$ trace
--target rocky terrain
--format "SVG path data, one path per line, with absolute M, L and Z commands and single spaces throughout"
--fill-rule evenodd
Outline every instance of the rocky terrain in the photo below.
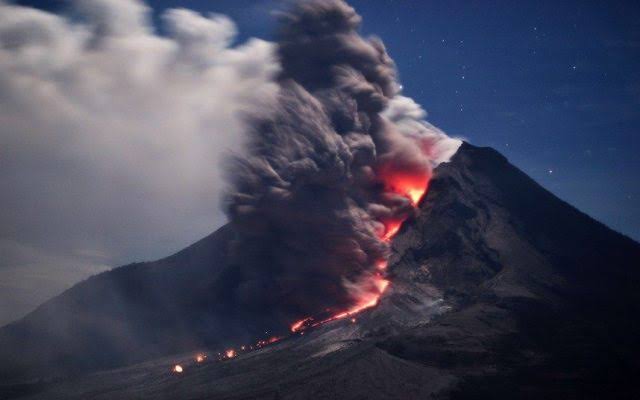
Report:
M 492 149 L 463 144 L 450 163 L 439 165 L 416 217 L 406 222 L 394 240 L 389 269 L 390 287 L 376 307 L 351 318 L 332 322 L 298 335 L 289 335 L 267 310 L 234 310 L 234 304 L 225 301 L 224 290 L 230 279 L 238 279 L 224 262 L 232 231 L 227 226 L 174 256 L 152 263 L 132 264 L 91 278 L 45 304 L 24 319 L 0 330 L 0 358 L 2 370 L 0 397 L 39 399 L 344 399 L 601 398 L 632 398 L 635 391 L 633 372 L 640 367 L 639 324 L 640 245 L 587 216 L 545 190 Z M 285 337 L 277 343 L 221 361 L 216 360 L 216 352 L 255 338 L 278 334 Z M 200 365 L 192 359 L 197 350 L 211 355 Z M 176 362 L 185 367 L 181 375 L 170 372 Z

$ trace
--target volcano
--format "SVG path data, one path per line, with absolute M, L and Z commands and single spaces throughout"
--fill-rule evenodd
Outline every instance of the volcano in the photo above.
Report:
M 90 278 L 48 302 L 23 319 L 0 329 L 1 398 L 49 399 L 134 399 L 146 398 L 215 399 L 333 399 L 606 398 L 631 398 L 635 394 L 634 373 L 640 366 L 640 291 L 640 245 L 580 212 L 540 186 L 493 149 L 463 144 L 450 162 L 436 168 L 427 193 L 419 204 L 419 213 L 405 221 L 392 241 L 392 252 L 386 272 L 391 283 L 374 308 L 288 336 L 289 324 L 267 304 L 240 306 L 228 293 L 250 277 L 227 262 L 234 231 L 229 225 L 171 257 L 154 262 L 127 265 Z M 195 351 L 217 352 L 255 339 L 283 335 L 281 340 L 259 349 L 222 361 L 193 362 Z M 170 371 L 178 363 L 184 371 L 177 375 Z

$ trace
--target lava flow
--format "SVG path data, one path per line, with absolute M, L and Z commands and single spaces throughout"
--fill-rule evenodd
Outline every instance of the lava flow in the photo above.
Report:
M 346 310 L 337 313 L 325 318 L 306 317 L 292 324 L 290 328 L 291 332 L 296 333 L 303 333 L 304 330 L 324 324 L 328 322 L 350 317 L 362 311 L 373 307 L 377 305 L 380 298 L 390 284 L 390 281 L 385 278 L 382 272 L 386 270 L 388 264 L 387 260 L 379 260 L 374 264 L 378 272 L 367 277 L 369 289 L 361 292 L 358 296 L 355 305 Z M 429 176 L 424 176 L 419 178 L 399 177 L 396 176 L 394 181 L 387 185 L 390 191 L 394 193 L 409 199 L 414 208 L 418 207 L 419 202 L 426 192 L 428 186 Z M 385 242 L 389 243 L 399 231 L 406 217 L 401 220 L 393 220 L 385 223 L 385 231 L 379 238 Z
M 396 235 L 399 230 L 401 226 L 403 221 L 399 220 L 397 221 L 391 221 L 386 223 L 385 226 L 385 232 L 382 237 L 382 239 L 386 242 L 390 242 L 392 238 Z

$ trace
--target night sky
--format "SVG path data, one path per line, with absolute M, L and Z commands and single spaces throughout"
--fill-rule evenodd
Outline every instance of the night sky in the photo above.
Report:
M 452 136 L 462 137 L 474 144 L 494 147 L 536 180 L 563 199 L 612 227 L 636 239 L 640 239 L 640 157 L 640 112 L 640 2 L 542 1 L 413 1 L 353 0 L 349 2 L 363 16 L 363 33 L 381 36 L 397 65 L 406 95 L 412 97 L 429 112 L 428 120 Z M 249 37 L 271 38 L 274 30 L 272 10 L 283 7 L 281 1 L 201 0 L 147 1 L 157 14 L 168 7 L 184 7 L 203 12 L 215 12 L 229 15 L 238 25 L 240 42 Z M 28 4 L 50 9 L 60 7 L 61 1 L 22 1 Z

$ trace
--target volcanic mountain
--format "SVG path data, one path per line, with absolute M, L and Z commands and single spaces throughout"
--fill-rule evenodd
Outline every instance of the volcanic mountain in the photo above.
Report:
M 227 264 L 228 248 L 235 232 L 229 225 L 167 259 L 121 267 L 86 280 L 0 331 L 0 362 L 4 383 L 0 395 L 44 399 L 123 399 L 136 398 L 313 399 L 536 398 L 625 398 L 634 395 L 634 373 L 640 366 L 640 285 L 640 245 L 585 215 L 538 185 L 494 150 L 464 143 L 449 163 L 439 165 L 417 215 L 406 221 L 394 240 L 388 269 L 391 285 L 374 309 L 285 338 L 260 350 L 243 353 L 231 359 L 195 364 L 192 352 L 176 356 L 168 355 L 205 347 L 210 353 L 260 337 L 285 334 L 287 326 L 263 304 L 243 310 L 226 297 L 228 289 L 247 278 Z M 42 381 L 18 384 L 22 378 L 49 377 Z M 170 373 L 175 362 L 184 366 L 183 374 Z M 93 368 L 112 370 L 88 373 Z

